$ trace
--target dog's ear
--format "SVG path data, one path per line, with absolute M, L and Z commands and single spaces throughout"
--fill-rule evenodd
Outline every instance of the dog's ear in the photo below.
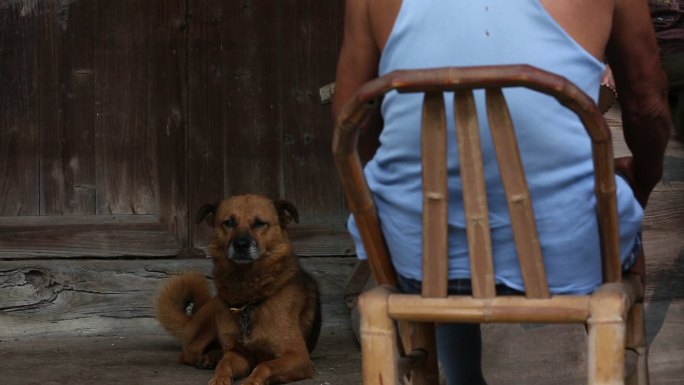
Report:
M 279 218 L 280 225 L 283 227 L 292 222 L 299 223 L 299 216 L 297 210 L 293 204 L 287 201 L 283 200 L 274 200 L 274 205 L 278 214 Z
M 199 224 L 205 220 L 209 215 L 214 215 L 216 212 L 219 204 L 217 203 L 207 203 L 200 207 L 196 214 L 195 219 L 195 224 Z

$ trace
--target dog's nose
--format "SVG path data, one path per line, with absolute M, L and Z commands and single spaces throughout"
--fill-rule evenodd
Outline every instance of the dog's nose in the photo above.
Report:
M 251 239 L 248 237 L 242 237 L 238 238 L 233 241 L 233 245 L 236 250 L 243 251 L 248 250 L 251 245 Z
M 257 242 L 249 234 L 239 234 L 231 241 L 226 251 L 226 256 L 231 260 L 237 263 L 249 263 L 259 258 L 259 250 L 257 246 Z

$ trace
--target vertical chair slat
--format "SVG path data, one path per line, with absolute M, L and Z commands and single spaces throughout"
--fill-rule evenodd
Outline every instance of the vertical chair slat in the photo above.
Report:
M 561 103 L 575 112 L 581 120 L 592 141 L 592 148 L 595 182 L 595 195 L 597 199 L 597 217 L 601 242 L 602 272 L 604 282 L 620 282 L 622 275 L 620 252 L 620 244 L 618 232 L 618 222 L 613 149 L 610 131 L 604 118 L 593 102 L 576 87 L 570 86 L 568 82 L 564 80 L 563 94 L 556 96 Z
M 358 128 L 367 117 L 372 104 L 357 101 L 352 105 L 346 105 L 337 122 L 333 137 L 333 152 L 336 165 L 349 207 L 355 218 L 364 247 L 368 256 L 369 265 L 374 279 L 377 284 L 383 284 L 396 285 L 396 274 L 390 259 L 389 253 L 384 240 L 372 195 L 366 181 L 357 148 L 359 132 Z
M 427 92 L 425 96 L 423 107 L 422 124 L 422 166 L 423 200 L 423 279 L 422 295 L 426 297 L 446 297 L 447 293 L 448 268 L 447 243 L 447 175 L 446 152 L 447 147 L 446 122 L 444 103 L 442 92 Z
M 491 298 L 496 295 L 495 286 L 490 228 L 488 217 L 488 209 L 478 121 L 473 95 L 471 90 L 456 91 L 454 102 L 457 141 L 460 163 L 464 206 L 465 214 L 473 296 L 477 298 Z
M 528 189 L 518 148 L 515 133 L 506 103 L 500 88 L 487 88 L 486 93 L 486 100 L 490 129 L 499 167 L 501 177 L 508 204 L 512 225 L 513 233 L 525 287 L 526 295 L 531 298 L 549 298 L 549 293 L 537 229 L 532 206 L 531 197 Z
M 593 150 L 595 178 L 595 193 L 597 200 L 597 218 L 601 243 L 602 265 L 603 282 L 620 282 L 622 276 L 620 252 L 620 244 L 618 230 L 616 188 L 614 172 L 613 155 L 611 141 L 593 142 Z

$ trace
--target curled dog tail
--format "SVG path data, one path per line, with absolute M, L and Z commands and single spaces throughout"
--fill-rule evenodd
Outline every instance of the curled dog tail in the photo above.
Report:
M 179 275 L 172 277 L 164 287 L 160 291 L 156 299 L 155 305 L 156 317 L 158 321 L 165 330 L 175 337 L 181 339 L 185 328 L 192 316 L 188 314 L 188 308 L 192 303 L 192 314 L 196 313 L 198 309 L 205 305 L 212 298 L 207 280 L 201 272 L 186 272 Z

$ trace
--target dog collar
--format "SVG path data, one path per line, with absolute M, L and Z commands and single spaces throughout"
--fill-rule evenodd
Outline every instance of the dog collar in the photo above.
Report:
M 239 323 L 240 331 L 238 336 L 238 340 L 244 343 L 244 342 L 251 334 L 253 328 L 252 311 L 262 302 L 260 301 L 237 305 L 226 304 L 228 310 L 231 314 L 235 314 L 239 316 Z
M 230 312 L 234 314 L 240 313 L 247 310 L 250 310 L 261 303 L 261 301 L 257 302 L 254 302 L 236 305 L 232 305 L 228 304 L 227 307 Z
M 232 313 L 239 313 L 246 309 L 249 305 L 250 304 L 244 304 L 241 306 L 234 307 L 230 306 L 229 305 L 228 310 Z

